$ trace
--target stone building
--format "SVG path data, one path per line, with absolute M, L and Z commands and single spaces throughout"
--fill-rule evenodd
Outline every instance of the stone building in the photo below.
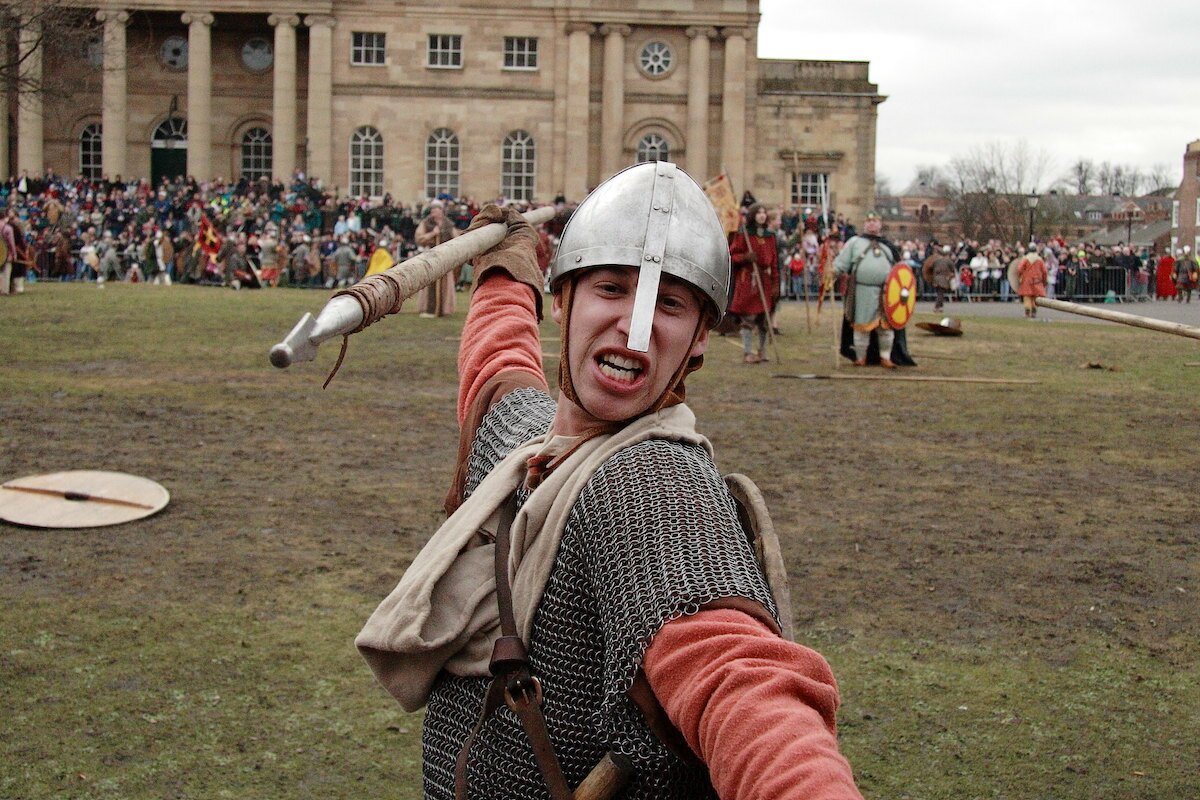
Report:
M 1200 253 L 1200 139 L 1187 144 L 1183 160 L 1183 175 L 1180 185 L 1176 191 L 1172 209 L 1170 239 L 1172 248 L 1178 250 L 1187 245 L 1191 246 L 1193 254 Z
M 653 5 L 616 0 L 538 0 L 506 6 L 476 2 L 349 0 L 256 2 L 132 0 L 103 5 L 94 10 L 103 32 L 89 40 L 48 43 L 35 67 L 60 90 L 18 99 L 9 91 L 0 142 L 13 138 L 15 152 L 0 158 L 0 169 L 158 177 L 186 172 L 199 178 L 271 175 L 285 177 L 300 168 L 346 194 L 391 195 L 406 202 L 438 194 L 548 199 L 560 194 L 575 199 L 622 166 L 650 158 L 674 159 L 700 180 L 726 170 L 738 194 L 747 188 L 768 203 L 818 205 L 823 182 L 834 208 L 855 217 L 870 205 L 873 191 L 877 105 L 885 99 L 869 80 L 867 63 L 757 59 L 757 0 L 664 0 Z

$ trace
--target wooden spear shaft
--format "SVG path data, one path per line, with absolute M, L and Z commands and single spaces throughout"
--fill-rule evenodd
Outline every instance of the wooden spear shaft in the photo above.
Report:
M 1074 303 L 1041 297 L 1034 299 L 1038 306 L 1074 314 L 1092 317 L 1104 320 L 1200 340 L 1200 328 L 1172 322 L 1163 321 L 1132 314 L 1085 306 Z

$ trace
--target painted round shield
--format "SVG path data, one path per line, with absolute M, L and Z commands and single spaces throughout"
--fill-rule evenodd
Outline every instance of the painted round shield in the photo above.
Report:
M 883 286 L 883 308 L 889 327 L 894 330 L 903 329 L 912 318 L 917 298 L 916 278 L 910 266 L 906 263 L 898 263 L 890 272 Z
M 0 485 L 0 520 L 22 525 L 47 528 L 83 528 L 113 525 L 148 517 L 168 505 L 170 494 L 163 486 L 149 479 L 124 473 L 105 471 L 74 470 L 13 479 Z

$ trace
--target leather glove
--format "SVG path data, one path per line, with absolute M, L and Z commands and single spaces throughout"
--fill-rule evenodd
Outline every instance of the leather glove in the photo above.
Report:
M 537 233 L 514 207 L 501 208 L 495 204 L 487 204 L 476 215 L 468 228 L 468 232 L 488 224 L 503 223 L 508 226 L 507 236 L 500 243 L 473 259 L 474 270 L 472 293 L 487 274 L 498 269 L 504 271 L 513 279 L 529 286 L 533 291 L 537 307 L 538 321 L 542 319 L 542 297 L 544 277 L 536 259 Z

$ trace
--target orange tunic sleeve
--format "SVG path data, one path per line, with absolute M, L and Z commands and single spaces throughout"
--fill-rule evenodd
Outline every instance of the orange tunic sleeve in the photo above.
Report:
M 543 370 L 535 299 L 529 285 L 513 280 L 504 270 L 494 270 L 483 276 L 473 295 L 462 335 L 458 358 L 459 387 L 457 409 L 460 434 L 456 473 L 445 503 L 446 514 L 451 514 L 461 502 L 466 473 L 466 464 L 474 434 L 487 411 L 507 393 L 518 388 L 531 387 L 549 391 Z
M 707 765 L 714 788 L 723 800 L 774 798 L 780 800 L 862 800 L 848 763 L 838 750 L 836 736 L 837 685 L 826 661 L 817 652 L 776 636 L 765 624 L 737 610 L 715 609 L 671 621 L 658 632 L 645 655 L 643 669 L 656 698 L 691 749 Z

